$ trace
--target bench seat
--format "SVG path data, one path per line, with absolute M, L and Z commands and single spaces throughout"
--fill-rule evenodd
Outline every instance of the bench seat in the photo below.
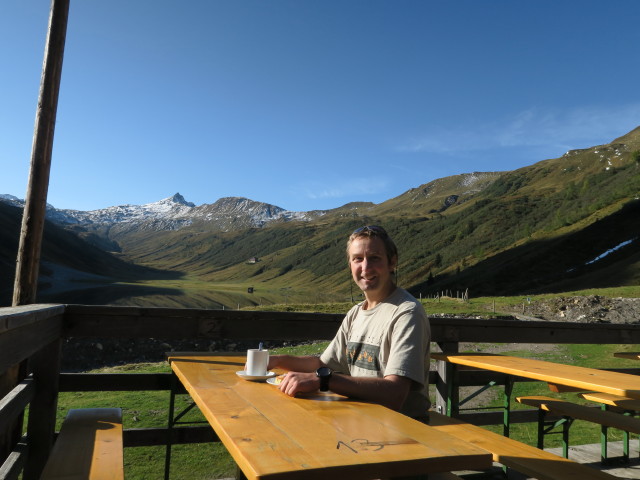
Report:
M 539 449 L 468 423 L 434 412 L 430 412 L 430 425 L 434 428 L 453 436 L 474 444 L 492 453 L 494 461 L 539 480 L 614 480 L 618 478 L 607 473 Z
M 549 424 L 552 426 L 545 430 L 544 411 L 563 417 L 562 431 L 563 455 L 568 458 L 569 452 L 569 430 L 574 419 L 582 420 L 601 425 L 601 461 L 604 465 L 609 462 L 608 451 L 608 441 L 607 434 L 608 428 L 615 428 L 623 431 L 623 451 L 622 458 L 625 462 L 629 462 L 629 432 L 640 433 L 640 420 L 631 416 L 602 409 L 572 403 L 568 401 L 542 396 L 532 396 L 528 397 L 518 397 L 516 401 L 527 405 L 537 407 L 542 414 L 538 422 L 538 447 L 543 449 L 544 441 L 544 435 L 554 428 L 557 424 Z M 628 402 L 640 403 L 635 400 L 604 393 L 582 393 L 578 395 L 586 399 L 596 401 L 604 405 L 612 405 L 618 407 Z
M 122 410 L 118 408 L 97 408 L 93 409 L 75 409 L 69 410 L 60 430 L 42 474 L 41 480 L 122 480 L 124 476 L 123 443 L 122 426 Z
M 536 407 L 548 412 L 577 419 L 579 419 L 634 433 L 640 433 L 640 419 L 633 418 L 613 412 L 601 410 L 596 408 L 577 404 L 567 401 L 544 396 L 529 396 L 525 397 L 517 397 L 516 400 L 520 403 Z
M 629 411 L 640 412 L 640 400 L 615 395 L 606 393 L 589 392 L 577 394 L 583 399 L 619 408 L 625 411 Z

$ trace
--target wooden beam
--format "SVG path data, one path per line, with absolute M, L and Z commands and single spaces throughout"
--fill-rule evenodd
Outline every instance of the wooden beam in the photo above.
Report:
M 32 356 L 30 361 L 35 387 L 34 397 L 30 405 L 27 429 L 27 435 L 29 446 L 28 459 L 23 476 L 23 480 L 34 480 L 39 479 L 53 445 L 56 422 L 59 376 L 61 361 L 62 341 L 58 338 Z
M 26 438 L 24 436 L 16 445 L 5 461 L 0 467 L 0 479 L 18 479 L 25 465 L 28 449 Z
M 67 305 L 65 311 L 65 337 L 101 337 L 181 339 L 186 338 L 207 338 L 211 339 L 230 338 L 241 340 L 319 340 L 332 339 L 345 315 L 309 313 L 155 308 L 110 306 Z M 450 318 L 430 317 L 432 341 L 452 344 L 456 342 L 487 342 L 491 343 L 510 342 L 516 337 L 519 343 L 584 344 L 640 344 L 640 324 L 589 324 L 569 322 Z
M 68 305 L 65 310 L 65 336 L 73 337 L 160 338 L 167 339 L 200 338 L 219 339 L 223 338 L 269 340 L 320 340 L 333 338 L 345 315 L 289 312 L 274 312 L 180 309 L 102 306 Z
M 33 304 L 36 300 L 37 286 L 48 189 L 53 141 L 69 9 L 70 0 L 52 0 L 45 49 L 31 155 L 31 164 L 21 230 L 16 266 L 16 272 L 12 304 L 17 305 Z M 0 399 L 26 376 L 27 366 L 26 362 L 12 366 L 0 374 Z M 0 432 L 0 462 L 6 459 L 20 439 L 22 424 L 21 418 L 13 428 L 5 432 Z
M 26 407 L 32 400 L 34 396 L 34 387 L 32 378 L 28 378 L 19 383 L 10 393 L 0 400 L 0 431 L 6 431 L 9 427 L 24 411 Z
M 48 28 L 32 147 L 30 172 L 21 230 L 17 260 L 13 299 L 13 305 L 22 305 L 35 303 L 46 208 L 54 134 L 65 43 L 70 0 L 52 0 Z
M 58 316 L 41 320 L 26 327 L 14 328 L 0 334 L 0 372 L 9 371 L 13 366 L 27 359 L 39 350 L 53 341 L 61 338 L 63 321 L 62 316 Z M 20 381 L 16 381 L 15 384 L 4 392 L 0 392 L 0 398 L 13 388 Z
M 55 317 L 61 318 L 65 310 L 64 305 L 50 305 L 45 304 L 41 305 L 34 305 L 0 308 L 0 334 L 16 328 L 23 327 L 33 324 Z

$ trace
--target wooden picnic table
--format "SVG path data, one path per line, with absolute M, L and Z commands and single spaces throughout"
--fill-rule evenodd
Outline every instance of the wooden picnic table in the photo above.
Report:
M 499 372 L 514 376 L 527 378 L 546 382 L 552 386 L 562 386 L 585 390 L 611 394 L 629 398 L 640 399 L 640 377 L 629 374 L 563 364 L 533 359 L 493 354 L 476 353 L 460 353 L 454 354 L 432 353 L 432 358 L 445 361 L 456 365 L 460 365 Z
M 569 389 L 605 393 L 627 398 L 640 399 L 640 377 L 624 373 L 596 369 L 562 364 L 534 359 L 485 353 L 458 353 L 454 354 L 438 353 L 432 353 L 431 358 L 446 362 L 446 408 L 446 415 L 453 416 L 459 412 L 459 404 L 457 400 L 457 390 L 455 370 L 458 366 L 463 366 L 499 372 L 507 375 L 504 387 L 503 416 L 503 433 L 506 437 L 510 435 L 511 396 L 515 378 L 520 377 L 547 382 L 551 390 L 558 392 Z
M 247 479 L 369 479 L 466 469 L 488 469 L 491 465 L 491 453 L 380 405 L 354 400 L 329 392 L 318 392 L 293 398 L 284 394 L 274 385 L 241 379 L 236 373 L 244 368 L 245 358 L 234 356 L 174 356 L 168 358 L 173 371 L 202 412 Z

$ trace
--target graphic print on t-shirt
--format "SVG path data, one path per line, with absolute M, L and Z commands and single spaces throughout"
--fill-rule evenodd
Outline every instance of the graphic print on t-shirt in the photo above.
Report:
M 347 342 L 347 357 L 349 365 L 369 370 L 380 371 L 379 355 L 380 347 L 375 345 L 356 342 Z

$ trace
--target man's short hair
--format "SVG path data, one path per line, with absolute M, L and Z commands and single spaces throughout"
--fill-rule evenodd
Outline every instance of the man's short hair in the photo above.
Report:
M 355 230 L 350 236 L 347 243 L 347 257 L 349 254 L 349 249 L 354 240 L 358 238 L 370 238 L 375 237 L 379 238 L 383 241 L 389 262 L 395 257 L 397 261 L 398 253 L 396 245 L 383 227 L 375 225 L 361 227 Z

